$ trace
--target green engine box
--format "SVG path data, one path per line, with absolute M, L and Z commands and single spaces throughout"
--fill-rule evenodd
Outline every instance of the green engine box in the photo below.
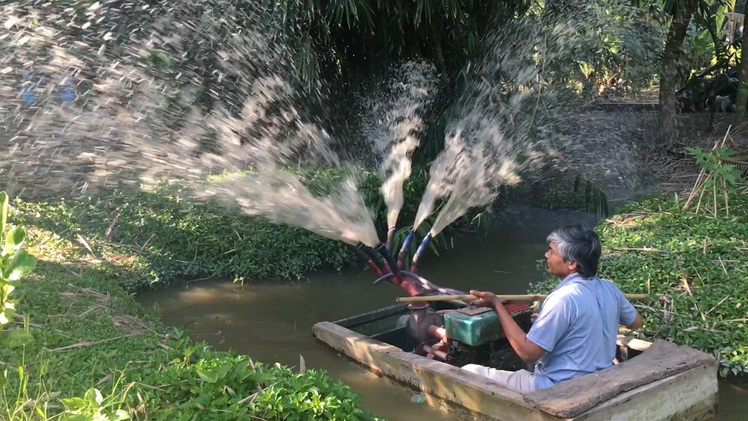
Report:
M 469 307 L 444 313 L 444 325 L 447 338 L 470 346 L 479 346 L 504 337 L 497 313 L 492 308 L 476 308 Z M 512 317 L 525 332 L 530 331 L 532 307 L 528 303 L 513 302 L 504 304 L 504 306 Z
M 444 313 L 444 327 L 448 338 L 470 346 L 478 346 L 493 341 L 498 340 L 501 336 L 501 327 L 497 314 L 493 309 L 487 308 L 466 308 L 451 312 Z

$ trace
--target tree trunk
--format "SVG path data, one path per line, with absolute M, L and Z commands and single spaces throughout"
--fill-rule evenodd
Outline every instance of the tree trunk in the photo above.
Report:
M 741 53 L 741 59 L 738 76 L 739 81 L 738 90 L 736 98 L 735 125 L 743 123 L 746 117 L 746 111 L 748 99 L 748 19 L 744 18 L 743 27 L 743 37 Z
M 441 36 L 439 33 L 435 24 L 431 24 L 431 34 L 432 40 L 434 44 L 434 50 L 436 62 L 440 75 L 442 81 L 445 85 L 445 87 L 450 93 L 452 89 L 451 82 L 448 72 L 444 55 Z
M 692 15 L 698 3 L 698 0 L 686 0 L 684 9 L 679 17 L 673 19 L 668 32 L 662 58 L 660 81 L 659 104 L 659 123 L 660 128 L 659 139 L 659 144 L 671 144 L 678 136 L 679 129 L 676 118 L 677 102 L 675 92 L 684 81 L 683 72 L 683 54 L 682 47 Z

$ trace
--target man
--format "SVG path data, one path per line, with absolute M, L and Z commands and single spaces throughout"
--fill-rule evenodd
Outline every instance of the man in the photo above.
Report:
M 535 364 L 534 374 L 524 369 L 516 372 L 498 370 L 474 364 L 465 365 L 463 369 L 492 378 L 512 388 L 525 392 L 550 387 L 557 383 L 610 367 L 615 356 L 617 330 L 619 323 L 633 330 L 641 328 L 642 322 L 640 315 L 614 284 L 596 276 L 599 259 L 601 255 L 601 241 L 595 232 L 577 225 L 558 228 L 547 237 L 549 248 L 545 254 L 549 272 L 562 280 L 544 302 L 538 317 L 527 334 L 515 322 L 497 297 L 492 292 L 471 290 L 470 294 L 480 297 L 474 305 L 493 307 L 498 314 L 501 325 L 513 349 L 526 362 Z

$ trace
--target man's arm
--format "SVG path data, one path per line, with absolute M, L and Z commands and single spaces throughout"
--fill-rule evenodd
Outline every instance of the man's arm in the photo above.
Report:
M 481 299 L 475 305 L 489 306 L 493 307 L 497 313 L 505 334 L 512 347 L 520 358 L 524 361 L 529 363 L 533 363 L 541 358 L 546 352 L 543 348 L 534 343 L 527 338 L 526 334 L 511 316 L 498 298 L 492 292 L 482 292 L 473 290 L 469 293 Z
M 630 324 L 625 326 L 631 330 L 636 330 L 642 327 L 643 322 L 641 317 L 639 313 L 637 311 L 634 321 Z

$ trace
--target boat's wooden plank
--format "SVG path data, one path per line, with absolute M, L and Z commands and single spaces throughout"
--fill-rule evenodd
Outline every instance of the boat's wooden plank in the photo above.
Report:
M 407 304 L 397 304 L 378 309 L 365 313 L 335 321 L 334 323 L 347 328 L 354 327 L 363 324 L 387 318 L 394 315 L 407 313 Z
M 574 421 L 617 421 L 640 420 L 716 421 L 718 405 L 718 383 L 715 366 L 701 366 L 654 382 L 623 393 L 609 400 L 574 418 Z
M 513 390 L 491 379 L 467 372 L 456 367 L 411 353 L 405 352 L 394 346 L 377 341 L 330 322 L 320 322 L 313 326 L 314 335 L 321 341 L 381 375 L 385 375 L 395 380 L 420 390 L 432 396 L 452 402 L 473 412 L 487 415 L 479 419 L 506 421 L 521 420 L 546 421 L 558 421 L 559 418 L 542 413 L 524 401 L 522 393 Z
M 526 401 L 544 412 L 563 418 L 572 418 L 617 395 L 643 385 L 701 366 L 716 366 L 716 361 L 713 356 L 691 348 L 677 345 L 667 341 L 657 340 L 647 350 L 637 357 L 596 373 L 569 380 L 550 388 L 535 391 L 525 395 Z

